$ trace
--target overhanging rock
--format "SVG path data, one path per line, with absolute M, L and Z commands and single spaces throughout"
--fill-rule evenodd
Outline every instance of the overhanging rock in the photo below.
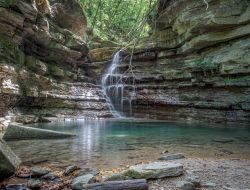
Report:
M 11 123 L 8 127 L 3 137 L 3 139 L 7 141 L 16 140 L 36 139 L 47 139 L 66 138 L 75 136 L 74 134 L 59 132 L 54 131 L 30 127 L 23 126 L 17 123 Z
M 7 142 L 3 141 L 0 137 L 0 180 L 4 179 L 3 178 L 11 176 L 15 171 L 20 164 L 21 162 L 21 160 L 20 160 L 6 143 Z

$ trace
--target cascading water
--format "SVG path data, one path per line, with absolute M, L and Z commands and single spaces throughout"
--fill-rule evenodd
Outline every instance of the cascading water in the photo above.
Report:
M 111 90 L 110 85 L 113 85 L 114 82 L 113 79 L 116 75 L 115 75 L 117 67 L 121 60 L 120 55 L 120 51 L 118 51 L 114 56 L 111 64 L 107 71 L 107 73 L 103 75 L 102 82 L 102 87 L 105 95 L 108 102 L 108 105 L 110 110 L 116 117 L 120 117 L 122 116 L 120 112 L 116 110 L 110 97 Z M 117 95 L 116 93 L 115 95 Z
M 125 97 L 124 90 L 125 92 L 125 87 L 130 87 L 131 89 L 131 85 L 127 85 L 126 83 L 128 82 L 124 73 L 121 73 L 120 68 L 122 62 L 121 51 L 118 51 L 114 56 L 111 64 L 107 71 L 107 73 L 103 75 L 102 82 L 102 87 L 108 103 L 110 109 L 114 116 L 118 117 L 122 117 L 125 115 L 123 114 L 124 108 L 124 103 L 128 102 L 128 107 L 129 115 L 132 115 L 132 96 L 128 94 L 127 93 Z M 133 85 L 132 84 L 133 91 L 133 95 L 135 90 L 135 86 Z

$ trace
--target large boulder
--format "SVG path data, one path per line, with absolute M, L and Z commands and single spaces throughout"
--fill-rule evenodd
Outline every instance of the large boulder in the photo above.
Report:
M 169 177 L 176 177 L 182 175 L 184 171 L 183 166 L 184 165 L 176 163 L 168 162 L 152 162 L 154 163 L 135 165 L 136 166 L 131 166 L 128 170 L 124 172 L 124 175 L 135 179 L 155 179 Z
M 69 30 L 79 36 L 84 36 L 85 33 L 87 29 L 87 20 L 83 12 L 83 10 L 78 0 L 51 0 L 51 2 L 53 13 L 53 18 L 57 24 L 61 27 Z
M 13 174 L 21 162 L 21 161 L 10 148 L 6 143 L 7 142 L 3 141 L 0 137 L 0 180 Z

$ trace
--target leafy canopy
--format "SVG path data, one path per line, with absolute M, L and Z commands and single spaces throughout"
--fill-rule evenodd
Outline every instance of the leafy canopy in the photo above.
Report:
M 146 36 L 150 28 L 146 20 L 153 15 L 155 11 L 154 8 L 157 0 L 80 0 L 82 4 L 88 19 L 89 26 L 93 29 L 95 34 L 105 40 L 111 40 L 122 43 L 123 42 L 128 42 L 135 38 L 139 36 Z

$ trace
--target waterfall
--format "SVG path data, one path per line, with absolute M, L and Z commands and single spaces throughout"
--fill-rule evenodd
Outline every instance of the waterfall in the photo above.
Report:
M 106 74 L 103 75 L 102 80 L 102 86 L 104 94 L 107 100 L 110 111 L 112 112 L 114 116 L 118 117 L 122 117 L 122 114 L 115 108 L 114 104 L 117 103 L 116 100 L 119 99 L 119 89 L 118 84 L 121 79 L 122 81 L 122 75 L 118 73 L 117 68 L 119 64 L 121 61 L 120 52 L 122 51 L 118 51 L 114 56 L 112 60 L 112 62 L 108 69 Z M 120 88 L 123 88 L 123 84 L 122 87 Z M 110 98 L 113 97 L 112 99 Z
M 118 51 L 114 56 L 112 60 L 112 62 L 107 70 L 107 72 L 103 75 L 102 80 L 102 85 L 103 91 L 107 101 L 110 111 L 112 112 L 114 116 L 118 117 L 122 117 L 125 115 L 126 111 L 124 108 L 124 106 L 127 110 L 127 114 L 129 114 L 129 116 L 132 116 L 132 103 L 135 98 L 136 94 L 134 79 L 133 77 L 131 82 L 131 76 L 129 76 L 127 72 L 123 73 L 121 68 L 120 67 L 122 62 L 121 51 Z M 132 92 L 130 91 L 131 89 L 132 87 Z

